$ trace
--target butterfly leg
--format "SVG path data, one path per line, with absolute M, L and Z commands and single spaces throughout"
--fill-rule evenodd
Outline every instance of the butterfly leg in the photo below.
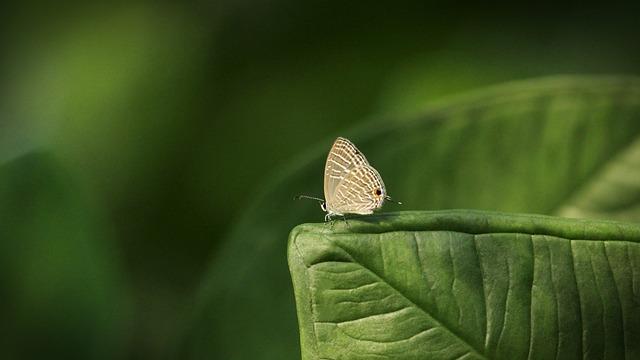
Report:
M 328 225 L 330 226 L 330 230 L 333 230 L 334 221 L 332 221 L 331 214 L 329 213 L 328 212 L 325 216 L 324 220 L 325 222 L 325 226 Z
M 348 223 L 347 219 L 345 215 L 342 215 L 342 217 L 345 223 L 350 230 L 351 228 L 349 222 Z

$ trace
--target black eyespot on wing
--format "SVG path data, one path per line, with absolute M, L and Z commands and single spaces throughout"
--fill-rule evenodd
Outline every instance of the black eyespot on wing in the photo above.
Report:
M 376 195 L 380 196 L 382 193 L 381 189 L 376 189 L 375 192 Z

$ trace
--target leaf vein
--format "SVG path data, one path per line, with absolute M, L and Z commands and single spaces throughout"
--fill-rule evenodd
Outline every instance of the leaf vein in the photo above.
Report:
M 624 308 L 622 302 L 618 285 L 613 270 L 607 249 L 607 245 L 605 242 L 602 247 L 609 270 L 613 279 L 613 283 L 616 294 L 616 298 L 618 303 L 620 307 L 620 312 L 623 329 L 623 334 L 622 339 L 623 343 L 623 347 L 625 354 L 626 359 L 627 347 L 627 343 L 626 339 L 628 331 L 627 331 L 625 318 L 624 313 Z
M 448 332 L 456 338 L 460 340 L 463 344 L 467 346 L 475 352 L 480 358 L 487 359 L 482 352 L 474 347 L 470 342 L 465 339 L 459 334 L 452 329 L 444 326 L 442 322 L 432 315 L 429 312 L 418 305 L 404 294 L 393 286 L 384 278 L 379 275 L 372 270 L 366 267 L 362 264 L 358 262 L 358 264 L 371 273 L 375 277 L 389 286 L 390 290 L 391 289 L 405 299 L 409 304 L 422 312 L 430 318 L 434 322 L 445 331 Z M 348 253 L 346 250 L 340 247 L 344 251 Z
M 573 240 L 569 241 L 570 252 L 570 256 L 572 271 L 573 279 L 576 286 L 578 306 L 579 307 L 578 311 L 580 327 L 580 332 L 581 336 L 579 337 L 580 341 L 580 350 L 583 355 L 583 359 L 586 355 L 583 343 L 584 332 L 585 333 L 583 321 L 582 306 L 582 302 L 581 297 L 580 288 L 578 284 L 575 266 L 574 259 Z
M 484 334 L 485 342 L 484 340 L 485 348 L 488 340 L 487 333 L 488 335 L 487 325 L 488 321 L 486 296 L 485 281 L 483 267 L 480 258 L 477 242 L 477 235 L 472 235 L 473 239 L 474 249 L 478 264 L 478 267 L 480 272 L 482 284 L 483 295 L 482 299 L 485 310 L 484 317 L 485 322 L 484 325 Z

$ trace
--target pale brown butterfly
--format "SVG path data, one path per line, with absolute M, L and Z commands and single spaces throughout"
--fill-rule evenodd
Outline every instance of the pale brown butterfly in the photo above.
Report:
M 369 164 L 366 158 L 354 144 L 346 138 L 338 137 L 333 144 L 326 160 L 324 176 L 324 189 L 325 199 L 302 195 L 297 198 L 306 198 L 320 201 L 322 210 L 326 212 L 325 222 L 336 216 L 343 216 L 347 214 L 372 214 L 374 210 L 381 208 L 386 200 L 391 200 L 386 191 L 384 183 L 378 171 Z

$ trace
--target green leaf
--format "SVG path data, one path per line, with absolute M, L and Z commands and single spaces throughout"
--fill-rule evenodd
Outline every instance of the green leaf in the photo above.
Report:
M 128 295 L 124 287 L 119 267 L 108 235 L 109 231 L 73 176 L 63 169 L 51 154 L 44 152 L 34 152 L 22 156 L 0 166 L 0 288 L 2 292 L 0 311 L 3 332 L 0 342 L 0 357 L 8 359 L 115 359 L 123 357 L 130 332 L 130 312 Z
M 582 187 L 570 200 L 556 212 L 560 215 L 570 217 L 595 218 L 606 218 L 633 221 L 640 221 L 640 170 L 640 139 L 638 139 L 612 159 L 596 173 Z
M 303 359 L 524 359 L 529 358 L 540 359 L 615 359 L 640 357 L 640 250 L 640 225 L 567 219 L 552 217 L 455 210 L 434 212 L 405 212 L 349 221 L 349 227 L 342 224 L 332 231 L 324 224 L 309 224 L 298 226 L 291 232 L 288 253 L 296 297 L 302 344 Z
M 340 135 L 352 139 L 380 172 L 391 196 L 404 202 L 403 206 L 385 205 L 385 210 L 402 210 L 463 208 L 525 213 L 563 214 L 566 208 L 588 210 L 601 219 L 623 218 L 614 209 L 631 208 L 640 204 L 639 184 L 634 176 L 640 168 L 640 155 L 630 155 L 631 160 L 619 160 L 632 153 L 640 137 L 640 79 L 633 77 L 562 76 L 505 84 L 438 101 L 414 117 L 392 118 L 369 122 L 363 127 Z M 294 301 L 285 257 L 286 247 L 285 239 L 291 228 L 301 223 L 322 219 L 323 215 L 316 203 L 289 200 L 301 193 L 320 195 L 322 191 L 322 171 L 327 152 L 333 139 L 327 139 L 316 147 L 310 148 L 288 167 L 277 172 L 276 176 L 264 182 L 264 189 L 233 229 L 214 260 L 204 281 L 193 318 L 186 332 L 182 356 L 194 358 L 208 357 L 231 359 L 285 359 L 299 357 L 299 350 Z M 597 201 L 591 188 L 618 161 L 627 168 L 617 176 L 627 177 L 625 188 L 611 185 L 599 199 L 608 199 L 607 190 L 621 200 L 615 206 L 605 207 L 605 202 Z M 628 220 L 640 221 L 637 213 L 629 212 Z

